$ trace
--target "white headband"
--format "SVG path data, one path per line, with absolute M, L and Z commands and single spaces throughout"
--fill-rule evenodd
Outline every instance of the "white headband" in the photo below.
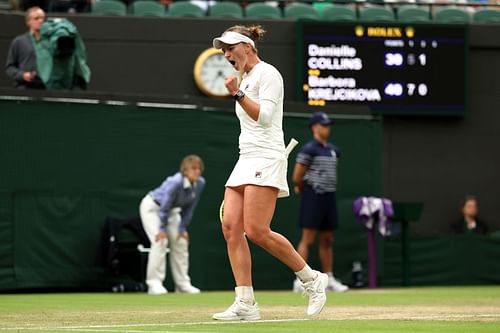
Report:
M 254 41 L 250 38 L 240 33 L 232 31 L 227 31 L 223 33 L 221 37 L 214 38 L 213 40 L 213 44 L 214 48 L 221 49 L 225 43 L 225 45 L 232 45 L 240 43 L 247 43 L 252 45 L 252 47 L 256 47 Z

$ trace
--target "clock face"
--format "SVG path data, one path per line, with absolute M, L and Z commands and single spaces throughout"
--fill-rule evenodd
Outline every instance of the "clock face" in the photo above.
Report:
M 194 73 L 195 82 L 202 92 L 208 96 L 217 97 L 225 97 L 229 95 L 224 83 L 226 78 L 231 75 L 239 76 L 239 72 L 235 70 L 231 64 L 225 59 L 222 51 L 212 48 L 211 48 L 204 51 L 198 58 L 195 64 Z

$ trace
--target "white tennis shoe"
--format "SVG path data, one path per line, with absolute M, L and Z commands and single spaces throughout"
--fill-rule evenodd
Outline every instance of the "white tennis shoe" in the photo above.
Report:
M 226 321 L 255 320 L 260 320 L 260 310 L 257 303 L 251 305 L 242 301 L 242 300 L 236 297 L 234 303 L 226 310 L 223 312 L 213 314 L 213 319 L 218 320 Z
M 315 279 L 306 283 L 302 283 L 302 287 L 304 288 L 304 292 L 309 298 L 309 302 L 307 310 L 307 315 L 311 316 L 315 316 L 319 314 L 322 310 L 326 302 L 326 288 L 328 284 L 329 278 L 327 274 L 316 271 L 317 275 Z

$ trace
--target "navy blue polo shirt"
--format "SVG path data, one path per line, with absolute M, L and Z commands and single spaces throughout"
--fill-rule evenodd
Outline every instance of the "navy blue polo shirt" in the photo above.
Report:
M 328 142 L 324 147 L 320 142 L 315 139 L 313 139 L 303 146 L 297 155 L 296 162 L 308 167 L 303 179 L 303 181 L 312 187 L 315 193 L 320 194 L 328 192 L 335 192 L 337 183 L 337 165 L 340 154 L 339 148 Z

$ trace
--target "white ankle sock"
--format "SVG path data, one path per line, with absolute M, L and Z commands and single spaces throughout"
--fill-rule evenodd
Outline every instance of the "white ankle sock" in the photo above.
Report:
M 252 305 L 255 303 L 255 299 L 254 295 L 253 288 L 252 286 L 236 286 L 235 289 L 236 297 L 248 304 Z
M 317 273 L 313 270 L 311 269 L 309 265 L 305 264 L 304 268 L 297 272 L 295 272 L 296 275 L 303 283 L 311 281 L 315 279 L 317 275 Z

